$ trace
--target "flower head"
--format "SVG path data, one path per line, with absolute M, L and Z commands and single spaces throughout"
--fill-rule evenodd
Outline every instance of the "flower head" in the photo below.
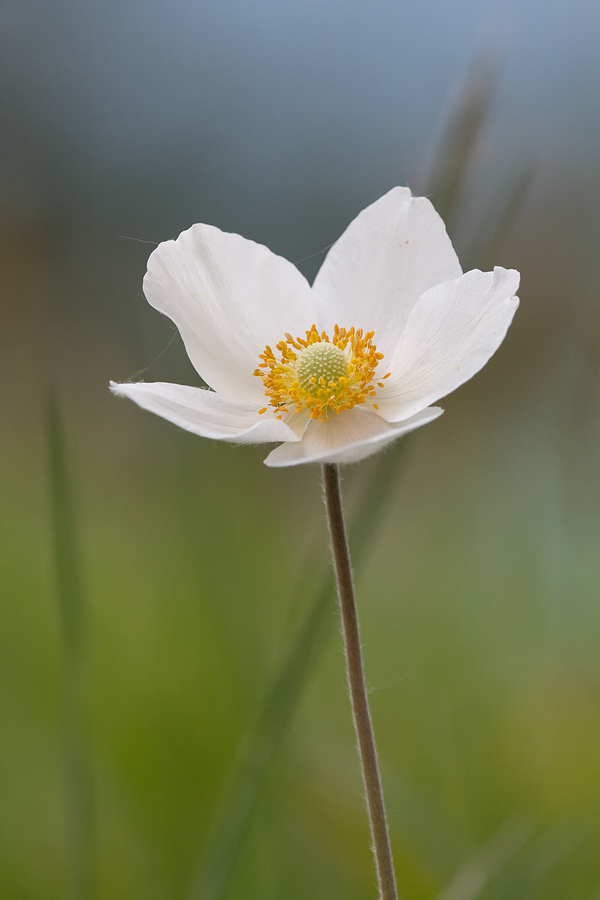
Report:
M 443 410 L 430 405 L 472 377 L 500 346 L 518 304 L 519 272 L 496 267 L 493 272 L 463 272 L 441 219 L 427 198 L 413 198 L 408 188 L 396 187 L 361 212 L 331 248 L 311 288 L 296 267 L 263 246 L 208 225 L 194 225 L 175 240 L 160 244 L 150 257 L 143 287 L 149 303 L 176 322 L 190 359 L 209 390 L 167 383 L 111 383 L 112 391 L 200 436 L 237 443 L 281 442 L 264 461 L 271 467 L 314 462 L 355 462 L 370 455 L 398 437 L 435 419 Z
M 322 420 L 366 402 L 369 397 L 377 395 L 373 382 L 379 361 L 383 356 L 372 342 L 374 333 L 370 332 L 363 337 L 362 329 L 347 331 L 336 324 L 331 342 L 325 330 L 320 335 L 314 323 L 304 339 L 299 337 L 295 339 L 289 334 L 277 346 L 281 359 L 267 346 L 259 358 L 263 360 L 254 374 L 262 378 L 266 394 L 280 419 L 291 410 L 301 414 L 305 409 L 311 419 Z M 264 407 L 259 414 L 269 411 Z

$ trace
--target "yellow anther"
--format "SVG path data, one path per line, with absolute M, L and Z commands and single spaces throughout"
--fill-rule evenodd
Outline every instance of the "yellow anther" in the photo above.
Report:
M 278 358 L 268 345 L 260 355 L 261 363 L 254 373 L 262 378 L 266 395 L 277 418 L 306 410 L 312 419 L 326 419 L 334 410 L 336 414 L 367 402 L 374 408 L 378 408 L 370 401 L 377 393 L 374 382 L 375 371 L 383 354 L 378 353 L 372 341 L 374 333 L 352 327 L 347 330 L 335 324 L 331 342 L 325 330 L 319 333 L 314 323 L 302 339 L 285 332 L 285 340 L 277 342 Z M 383 387 L 383 381 L 377 381 L 377 387 Z M 259 414 L 268 411 L 266 406 Z

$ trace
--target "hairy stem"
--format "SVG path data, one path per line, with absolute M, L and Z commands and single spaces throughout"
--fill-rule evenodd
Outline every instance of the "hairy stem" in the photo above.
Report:
M 381 900 L 398 900 L 396 883 L 376 748 L 364 676 L 359 629 L 349 550 L 344 521 L 338 467 L 333 464 L 323 464 L 323 484 L 335 569 L 344 639 L 348 682 L 360 757 L 380 895 Z

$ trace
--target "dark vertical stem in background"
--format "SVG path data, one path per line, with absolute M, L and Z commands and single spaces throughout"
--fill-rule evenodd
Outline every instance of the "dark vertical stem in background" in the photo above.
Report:
M 349 551 L 344 522 L 338 466 L 326 463 L 323 467 L 323 483 L 337 584 L 345 648 L 348 681 L 361 762 L 364 784 L 381 900 L 394 900 L 398 898 L 383 794 L 363 668 L 358 621 Z
M 77 535 L 73 511 L 73 502 L 66 454 L 64 433 L 57 396 L 53 391 L 48 398 L 48 443 L 51 513 L 51 527 L 54 549 L 58 599 L 63 639 L 62 700 L 61 717 L 70 859 L 69 886 L 68 896 L 73 900 L 94 900 L 95 871 L 93 847 L 94 841 L 94 810 L 93 787 L 89 733 L 89 705 L 87 693 L 87 674 L 84 648 L 85 630 Z

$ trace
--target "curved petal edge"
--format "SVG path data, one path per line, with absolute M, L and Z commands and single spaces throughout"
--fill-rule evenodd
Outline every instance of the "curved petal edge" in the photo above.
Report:
M 229 402 L 214 392 L 194 387 L 169 383 L 118 383 L 110 382 L 110 390 L 117 396 L 129 398 L 146 410 L 156 414 L 187 431 L 203 437 L 239 444 L 254 444 L 283 441 L 297 443 L 303 435 L 293 430 L 282 421 L 271 416 L 267 418 L 258 414 L 258 408 Z
M 260 403 L 264 395 L 261 382 L 253 374 L 266 343 L 274 345 L 289 331 L 301 334 L 310 327 L 316 316 L 316 308 L 309 284 L 296 267 L 261 244 L 205 224 L 196 224 L 173 240 L 161 243 L 150 256 L 143 286 L 147 301 L 175 323 L 182 337 L 190 360 L 204 381 L 214 390 L 230 401 L 251 404 Z
M 311 422 L 301 442 L 294 444 L 284 444 L 274 449 L 264 461 L 268 467 L 282 467 L 313 463 L 331 463 L 344 464 L 358 462 L 377 452 L 396 439 L 438 418 L 443 412 L 442 408 L 431 407 L 404 421 L 390 425 L 373 412 L 355 409 L 334 418 L 327 422 L 319 421 Z
M 330 330 L 336 324 L 348 328 L 352 325 L 367 332 L 373 330 L 378 350 L 390 360 L 412 309 L 424 292 L 436 285 L 461 276 L 462 270 L 442 219 L 427 198 L 412 196 L 409 188 L 395 187 L 359 213 L 329 251 L 315 279 L 313 289 L 319 309 L 320 327 Z
M 402 420 L 449 394 L 477 373 L 497 350 L 504 339 L 519 303 L 516 293 L 520 277 L 517 271 L 496 267 L 492 272 L 470 271 L 458 278 L 435 287 L 425 293 L 416 304 L 402 334 L 391 363 L 391 376 L 376 397 L 380 414 L 389 422 Z

